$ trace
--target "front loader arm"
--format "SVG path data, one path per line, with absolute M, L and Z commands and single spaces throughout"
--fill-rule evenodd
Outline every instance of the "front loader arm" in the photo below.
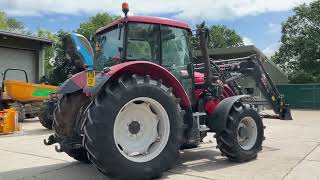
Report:
M 274 83 L 265 69 L 261 62 L 261 57 L 258 55 L 254 55 L 248 57 L 229 60 L 214 61 L 224 73 L 230 73 L 235 72 L 240 73 L 240 75 L 231 77 L 225 80 L 226 83 L 229 83 L 235 81 L 240 78 L 248 76 L 252 77 L 256 83 L 256 85 L 260 90 L 263 95 L 275 113 L 278 114 L 280 119 L 285 120 L 292 120 L 290 109 L 288 104 L 286 104 L 284 96 L 280 94 Z

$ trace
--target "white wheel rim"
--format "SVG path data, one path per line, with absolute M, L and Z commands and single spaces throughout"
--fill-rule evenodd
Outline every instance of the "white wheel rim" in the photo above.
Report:
M 118 149 L 123 156 L 132 161 L 137 162 L 147 162 L 153 159 L 159 155 L 162 151 L 166 145 L 169 138 L 170 132 L 170 123 L 168 115 L 166 111 L 162 105 L 154 99 L 147 97 L 140 97 L 132 100 L 127 103 L 121 108 L 116 117 L 114 125 L 114 137 L 115 143 Z
M 251 117 L 244 117 L 240 122 L 238 126 L 238 133 L 237 131 L 238 142 L 241 148 L 245 150 L 250 150 L 255 145 L 257 138 L 257 127 L 255 122 L 253 118 Z

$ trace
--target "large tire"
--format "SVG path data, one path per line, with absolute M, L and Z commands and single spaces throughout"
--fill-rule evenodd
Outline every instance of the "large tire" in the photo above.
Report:
M 84 123 L 83 129 L 84 133 L 84 144 L 86 149 L 93 164 L 103 173 L 116 179 L 147 179 L 160 176 L 162 172 L 170 168 L 176 161 L 179 155 L 179 149 L 183 141 L 183 136 L 184 128 L 183 119 L 184 111 L 180 110 L 179 101 L 172 93 L 172 88 L 168 88 L 159 81 L 152 80 L 149 76 L 141 77 L 133 76 L 113 83 L 109 83 L 96 97 L 93 103 L 88 106 L 87 117 Z M 124 120 L 118 120 L 118 115 L 122 117 L 124 111 L 129 111 L 129 105 L 138 106 L 145 106 L 145 102 L 152 112 L 157 115 L 157 119 L 160 119 L 158 125 L 154 128 L 156 132 L 160 131 L 161 122 L 168 122 L 171 127 L 166 129 L 167 135 L 163 135 L 158 141 L 154 141 L 150 144 L 146 143 L 142 144 L 147 146 L 147 154 L 130 155 L 126 154 L 125 150 L 129 143 L 125 144 L 117 143 L 119 138 L 117 124 L 131 119 L 131 123 L 124 127 L 130 136 L 134 134 L 130 129 L 131 124 L 138 119 L 138 121 L 147 122 L 153 120 L 150 118 L 144 121 L 142 116 L 137 113 L 132 113 L 132 117 L 128 117 Z M 167 115 L 167 120 L 161 119 L 162 116 L 158 114 L 153 105 L 153 101 L 157 102 L 163 109 Z M 145 131 L 152 128 L 143 127 L 141 122 L 137 135 L 141 132 L 143 138 L 147 137 Z M 152 148 L 156 149 L 164 144 L 163 149 L 159 149 L 158 154 Z M 148 99 L 134 101 L 141 98 Z M 138 140 L 132 142 L 135 143 L 140 141 Z M 151 105 L 147 103 L 152 101 Z M 130 108 L 131 111 L 136 108 Z M 149 158 L 153 155 L 156 155 L 152 158 Z M 133 151 L 136 153 L 139 151 Z
M 54 111 L 54 119 L 53 128 L 57 137 L 62 140 L 67 138 L 70 139 L 79 139 L 80 135 L 78 133 L 76 127 L 76 122 L 78 114 L 82 110 L 84 106 L 87 106 L 89 100 L 90 99 L 80 92 L 70 94 L 66 94 L 59 98 L 57 105 Z M 66 148 L 62 150 L 73 158 L 77 160 L 82 162 L 89 163 L 89 162 L 85 148 Z
M 56 101 L 51 99 L 48 101 L 44 101 L 42 105 L 39 112 L 39 120 L 43 127 L 44 127 L 51 130 L 52 128 L 53 123 L 54 119 L 54 115 L 53 115 L 56 104 Z
M 230 161 L 239 162 L 244 162 L 249 161 L 257 157 L 258 152 L 262 150 L 262 143 L 264 139 L 264 126 L 262 120 L 257 111 L 254 110 L 252 106 L 248 105 L 246 106 L 236 101 L 229 113 L 227 120 L 227 126 L 225 130 L 221 133 L 216 135 L 217 146 L 220 150 L 222 154 L 226 156 Z

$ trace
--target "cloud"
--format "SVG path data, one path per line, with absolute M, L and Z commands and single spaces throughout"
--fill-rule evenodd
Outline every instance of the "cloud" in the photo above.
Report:
M 197 21 L 204 20 L 211 20 L 232 19 L 249 15 L 254 15 L 267 12 L 286 11 L 297 5 L 305 2 L 307 3 L 313 0 L 267 0 L 269 1 L 261 0 L 200 0 L 202 1 L 196 0 L 153 0 L 149 1 L 141 0 L 129 0 L 130 9 L 134 14 L 147 15 L 172 14 L 172 17 L 187 20 Z M 0 10 L 5 12 L 13 16 L 36 16 L 53 13 L 79 15 L 82 14 L 87 14 L 92 15 L 99 12 L 106 12 L 117 15 L 121 15 L 121 6 L 122 0 L 103 0 L 105 1 L 97 0 L 0 0 Z
M 270 23 L 269 22 L 268 27 L 267 33 L 272 34 L 280 34 L 281 32 L 281 24 L 278 24 Z
M 244 37 L 242 38 L 243 40 L 244 45 L 254 45 L 253 41 L 249 38 L 248 37 Z
M 68 17 L 64 16 L 62 17 L 54 18 L 50 18 L 49 17 L 48 22 L 52 23 L 61 22 L 67 21 L 70 19 Z
M 276 43 L 272 44 L 268 46 L 264 49 L 261 51 L 269 58 L 274 55 L 277 50 L 279 49 L 280 45 L 279 43 Z

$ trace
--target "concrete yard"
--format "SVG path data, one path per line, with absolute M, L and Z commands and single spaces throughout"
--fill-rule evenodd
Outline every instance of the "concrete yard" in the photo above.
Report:
M 274 179 L 297 180 L 304 179 L 313 180 L 320 179 L 320 111 L 296 111 L 292 111 L 294 121 L 284 121 L 269 119 L 264 120 L 266 127 L 265 134 L 266 138 L 263 151 L 259 154 L 258 159 L 250 162 L 241 164 L 229 162 L 227 159 L 221 156 L 219 150 L 215 148 L 215 140 L 211 138 L 207 137 L 204 144 L 199 148 L 182 152 L 179 161 L 175 167 L 163 174 L 162 179 L 181 179 L 185 180 L 192 179 L 238 179 L 250 180 L 253 179 Z M 0 136 L 0 180 L 15 180 L 19 179 L 30 180 L 89 180 L 108 179 L 93 167 L 87 164 L 83 164 L 73 160 L 63 153 L 56 153 L 53 146 L 47 146 L 43 145 L 43 139 L 47 137 L 52 131 L 44 129 L 37 120 L 27 120 L 22 124 L 23 131 L 13 135 Z

